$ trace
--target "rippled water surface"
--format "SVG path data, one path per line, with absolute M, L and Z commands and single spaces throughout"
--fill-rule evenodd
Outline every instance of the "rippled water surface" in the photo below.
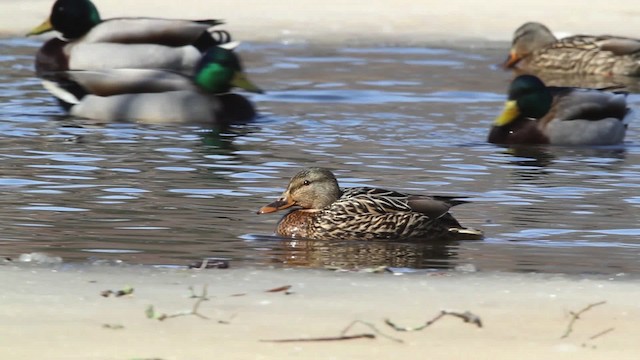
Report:
M 535 147 L 507 149 L 484 142 L 493 117 L 500 111 L 510 75 L 493 67 L 504 57 L 504 49 L 366 48 L 316 48 L 309 46 L 242 44 L 240 51 L 250 75 L 269 93 L 251 97 L 263 116 L 253 124 L 237 126 L 221 134 L 190 126 L 151 126 L 93 123 L 67 117 L 33 77 L 32 62 L 40 42 L 20 39 L 0 40 L 0 161 L 0 252 L 8 257 L 42 250 L 68 261 L 119 260 L 134 264 L 185 265 L 206 257 L 228 258 L 234 266 L 371 267 L 381 265 L 412 268 L 452 268 L 471 264 L 478 270 L 530 271 L 580 273 L 640 273 L 640 157 L 638 121 L 632 125 L 624 145 L 612 148 Z M 468 196 L 472 202 L 455 208 L 453 214 L 466 226 L 483 229 L 487 239 L 447 244 L 288 241 L 272 235 L 280 213 L 256 216 L 256 209 L 279 196 L 289 179 L 301 166 L 318 165 L 334 169 L 343 186 L 368 185 L 419 193 Z M 640 105 L 639 95 L 629 96 L 632 107 Z

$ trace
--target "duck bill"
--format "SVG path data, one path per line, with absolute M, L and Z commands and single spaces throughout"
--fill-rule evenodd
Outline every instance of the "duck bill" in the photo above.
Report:
M 504 126 L 510 123 L 520 116 L 520 112 L 516 100 L 510 100 L 505 103 L 504 109 L 501 114 L 496 118 L 494 122 L 494 126 Z
M 505 69 L 513 68 L 521 59 L 516 53 L 512 50 L 502 65 Z
M 25 35 L 28 36 L 37 35 L 45 33 L 54 30 L 49 18 L 41 24 L 34 28 L 28 33 Z
M 252 82 L 250 81 L 245 73 L 241 71 L 236 71 L 233 78 L 231 81 L 231 85 L 235 87 L 241 88 L 250 92 L 259 93 L 261 94 L 265 92 L 257 86 Z
M 288 197 L 284 196 L 283 197 L 259 209 L 258 214 L 263 214 L 270 213 L 285 209 L 295 205 L 295 202 L 291 200 L 290 201 Z

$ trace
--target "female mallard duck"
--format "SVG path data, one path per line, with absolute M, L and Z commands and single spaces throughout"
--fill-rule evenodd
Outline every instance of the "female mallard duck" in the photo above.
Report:
M 45 81 L 45 87 L 69 109 L 71 115 L 105 121 L 134 121 L 144 123 L 196 123 L 220 126 L 249 121 L 255 117 L 255 111 L 250 102 L 240 95 L 228 93 L 232 87 L 239 87 L 252 92 L 260 93 L 263 91 L 249 81 L 242 69 L 240 61 L 233 51 L 216 45 L 205 53 L 198 65 L 194 76 L 190 78 L 178 73 L 151 69 L 116 69 L 104 71 L 69 71 L 59 74 L 56 79 Z
M 124 68 L 146 68 L 169 69 L 186 73 L 190 73 L 204 51 L 210 47 L 230 40 L 228 33 L 221 31 L 212 31 L 211 27 L 223 23 L 218 20 L 202 20 L 198 21 L 151 18 L 118 18 L 102 20 L 96 7 L 90 0 L 57 0 L 53 6 L 49 18 L 39 26 L 33 29 L 28 35 L 35 35 L 57 29 L 64 39 L 55 38 L 48 41 L 40 48 L 36 56 L 36 71 L 38 76 L 54 71 Z
M 523 70 L 532 71 L 547 71 L 560 72 L 568 74 L 596 74 L 608 76 L 613 75 L 640 76 L 640 40 L 628 38 L 611 36 L 595 36 L 581 35 L 568 37 L 558 40 L 545 25 L 535 22 L 527 22 L 515 31 L 509 56 L 504 65 L 507 69 L 517 67 Z
M 462 227 L 448 211 L 451 207 L 465 202 L 451 197 L 411 195 L 382 189 L 362 187 L 340 189 L 335 176 L 328 169 L 311 167 L 303 170 L 294 176 L 280 199 L 261 208 L 259 214 L 269 213 L 295 206 L 302 207 L 288 213 L 279 222 L 276 232 L 279 236 L 323 240 L 328 239 L 393 240 L 478 239 L 482 237 L 481 231 Z
M 608 145 L 617 144 L 623 141 L 631 113 L 626 103 L 626 93 L 616 92 L 607 92 L 602 90 L 564 87 L 548 87 L 538 78 L 532 75 L 522 75 L 515 78 L 510 85 L 507 102 L 502 113 L 495 120 L 488 137 L 489 143 L 508 144 L 546 144 L 569 145 Z

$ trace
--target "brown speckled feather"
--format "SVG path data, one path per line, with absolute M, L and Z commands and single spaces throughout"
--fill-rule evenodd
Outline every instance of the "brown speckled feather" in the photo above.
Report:
M 633 52 L 623 51 L 623 48 L 606 47 L 608 38 L 588 36 L 574 36 L 559 40 L 551 46 L 535 51 L 520 62 L 519 67 L 534 70 L 541 70 L 583 74 L 640 76 L 640 51 L 634 48 Z M 615 43 L 617 39 L 612 39 L 611 44 Z M 637 47 L 640 42 L 636 42 Z
M 280 222 L 277 229 L 277 233 L 282 236 L 321 239 L 348 239 L 371 240 L 394 239 L 451 239 L 458 231 L 449 231 L 453 228 L 465 229 L 446 211 L 452 206 L 463 202 L 441 198 L 435 198 L 411 195 L 381 189 L 361 187 L 343 189 L 343 195 L 328 207 L 320 210 L 295 210 L 286 215 Z M 416 198 L 427 199 L 433 203 L 429 208 L 430 214 L 417 212 L 410 206 L 411 200 Z M 441 213 L 435 216 L 439 207 Z
M 606 35 L 604 36 L 578 35 L 560 39 L 556 39 L 547 27 L 539 23 L 529 22 L 519 27 L 514 34 L 511 52 L 518 60 L 509 61 L 507 67 L 516 66 L 521 69 L 534 72 L 544 71 L 571 74 L 594 74 L 607 76 L 614 75 L 640 76 L 640 40 L 636 39 Z

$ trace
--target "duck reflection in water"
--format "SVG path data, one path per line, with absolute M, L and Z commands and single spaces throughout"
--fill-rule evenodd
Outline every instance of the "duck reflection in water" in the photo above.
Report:
M 457 264 L 457 250 L 460 242 L 443 242 L 426 244 L 422 243 L 405 243 L 382 241 L 335 241 L 296 239 L 296 240 L 287 239 L 278 242 L 270 251 L 270 255 L 275 262 L 289 266 L 351 270 L 358 269 L 369 269 L 381 267 L 391 267 L 417 269 L 447 269 L 454 268 Z

